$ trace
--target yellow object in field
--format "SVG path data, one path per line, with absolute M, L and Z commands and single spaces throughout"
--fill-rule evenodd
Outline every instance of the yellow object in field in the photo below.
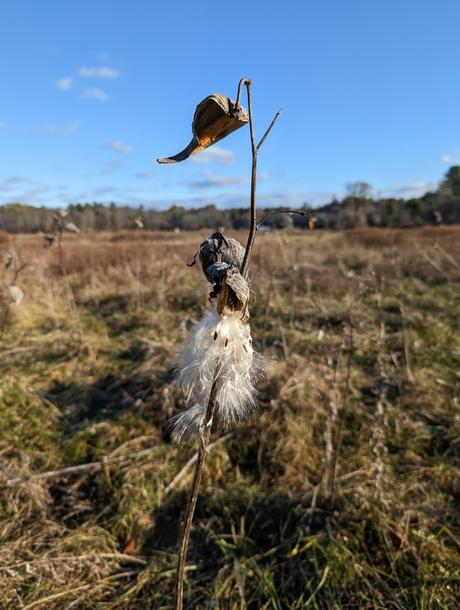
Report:
M 186 159 L 192 155 L 212 145 L 247 123 L 249 119 L 247 111 L 243 107 L 238 105 L 229 98 L 221 94 L 212 94 L 199 103 L 195 111 L 192 125 L 193 137 L 190 143 L 182 152 L 170 157 L 157 159 L 158 163 L 175 163 Z

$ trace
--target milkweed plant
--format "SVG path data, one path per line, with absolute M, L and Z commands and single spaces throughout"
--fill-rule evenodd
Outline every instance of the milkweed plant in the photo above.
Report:
M 239 81 L 236 102 L 222 94 L 211 94 L 196 106 L 192 126 L 193 137 L 188 146 L 178 154 L 156 160 L 162 164 L 172 164 L 182 161 L 219 141 L 231 133 L 249 123 L 252 155 L 250 214 L 250 226 L 246 247 L 218 231 L 202 242 L 197 254 L 206 278 L 212 285 L 210 296 L 211 306 L 198 323 L 193 326 L 183 347 L 176 367 L 178 382 L 185 396 L 186 409 L 172 419 L 173 436 L 176 440 L 199 438 L 199 444 L 193 481 L 179 545 L 175 585 L 175 610 L 183 609 L 185 562 L 192 523 L 213 423 L 221 430 L 226 431 L 247 421 L 257 406 L 257 391 L 255 386 L 262 373 L 262 358 L 253 350 L 249 318 L 249 300 L 250 290 L 247 270 L 257 229 L 256 208 L 257 153 L 279 116 L 279 110 L 257 145 L 255 140 L 252 114 L 251 79 L 244 78 Z M 247 92 L 248 111 L 239 104 L 243 85 Z

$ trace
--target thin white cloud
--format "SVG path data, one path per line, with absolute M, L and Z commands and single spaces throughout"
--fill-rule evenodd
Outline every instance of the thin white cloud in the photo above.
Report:
M 85 90 L 85 91 L 82 96 L 82 98 L 87 99 L 95 99 L 101 102 L 106 102 L 110 99 L 108 94 L 106 92 L 99 88 L 92 88 Z
M 58 126 L 54 124 L 49 124 L 41 128 L 41 131 L 45 133 L 65 136 L 69 135 L 77 130 L 79 126 L 78 122 L 73 122 L 68 125 L 63 127 Z
M 132 146 L 120 140 L 110 140 L 104 143 L 104 148 L 114 151 L 118 153 L 126 155 L 130 155 L 134 150 Z
M 207 170 L 203 172 L 201 177 L 193 180 L 187 184 L 192 188 L 204 189 L 218 187 L 246 184 L 250 181 L 247 176 L 227 176 L 219 175 Z
M 16 191 L 22 185 L 28 182 L 28 181 L 25 177 L 17 175 L 13 175 L 1 181 L 0 182 L 0 192 L 4 193 Z
M 156 173 L 152 170 L 147 170 L 143 171 L 140 171 L 136 173 L 136 177 L 139 178 L 143 179 L 144 178 L 149 178 L 154 176 L 155 174 Z
M 452 164 L 456 164 L 460 162 L 460 151 L 455 151 L 455 152 L 447 154 L 445 154 L 440 157 L 440 161 L 441 163 Z
M 73 83 L 73 79 L 70 77 L 65 77 L 58 79 L 56 82 L 56 87 L 61 91 L 67 91 L 71 89 Z
M 376 193 L 377 198 L 397 198 L 408 199 L 422 197 L 425 193 L 438 189 L 438 183 L 434 182 L 425 182 L 421 181 L 410 184 L 380 189 Z
M 41 185 L 37 185 L 37 186 L 23 191 L 19 191 L 15 189 L 4 189 L 0 188 L 0 194 L 3 190 L 6 194 L 9 190 L 10 194 L 0 195 L 0 203 L 3 204 L 17 202 L 36 205 L 46 205 L 47 200 L 51 189 L 47 186 Z
M 110 160 L 105 163 L 99 175 L 106 176 L 110 176 L 124 170 L 127 166 L 125 162 L 117 160 Z
M 12 175 L 14 176 L 10 176 L 6 181 L 7 184 L 11 185 L 23 183 L 28 181 L 27 180 L 25 177 L 18 175 Z
M 103 79 L 107 79 L 111 80 L 120 78 L 121 74 L 119 70 L 106 66 L 101 66 L 99 67 L 81 67 L 79 70 L 79 75 L 82 77 L 91 77 Z
M 191 162 L 199 164 L 203 164 L 215 162 L 221 164 L 225 165 L 229 165 L 235 163 L 235 156 L 233 152 L 227 149 L 216 146 L 211 147 L 193 155 L 190 159 Z
M 206 170 L 201 173 L 200 177 L 193 179 L 187 183 L 189 187 L 194 188 L 204 189 L 218 187 L 216 188 L 237 185 L 249 184 L 250 180 L 249 176 L 229 176 L 217 174 L 210 170 Z M 264 182 L 270 179 L 270 174 L 267 170 L 259 174 L 259 181 Z
M 90 198 L 97 197 L 101 197 L 108 200 L 114 201 L 119 198 L 130 197 L 134 197 L 138 192 L 139 194 L 139 189 L 131 187 L 127 188 L 116 187 L 109 185 L 111 186 L 102 186 L 94 189 L 91 194 Z
M 196 196 L 184 197 L 171 196 L 162 198 L 152 198 L 142 193 L 128 192 L 122 189 L 115 193 L 102 193 L 102 188 L 97 195 L 104 195 L 106 201 L 116 200 L 118 205 L 143 205 L 147 208 L 166 209 L 170 208 L 172 204 L 180 205 L 188 208 L 192 207 L 199 208 L 207 205 L 214 204 L 219 208 L 248 207 L 249 194 L 245 192 L 231 194 L 224 192 L 209 195 L 201 194 Z M 292 207 L 297 207 L 307 202 L 311 205 L 318 206 L 329 202 L 335 197 L 333 193 L 305 191 L 293 191 L 281 189 L 258 193 L 258 204 L 262 207 L 277 207 L 281 206 Z M 87 199 L 94 199 L 94 194 L 87 194 Z M 80 197 L 81 201 L 86 197 Z

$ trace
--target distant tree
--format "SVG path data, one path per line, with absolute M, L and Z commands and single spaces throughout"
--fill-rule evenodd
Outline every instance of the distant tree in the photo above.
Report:
M 448 194 L 455 196 L 460 196 L 460 166 L 456 165 L 449 168 L 445 175 L 445 178 L 441 185 L 441 190 Z
M 347 197 L 355 198 L 357 199 L 370 198 L 372 195 L 372 186 L 368 182 L 362 181 L 354 181 L 346 184 L 346 191 Z

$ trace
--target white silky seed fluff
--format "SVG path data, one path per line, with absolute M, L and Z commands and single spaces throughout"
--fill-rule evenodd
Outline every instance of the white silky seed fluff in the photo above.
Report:
M 201 432 L 203 422 L 215 373 L 217 370 L 218 390 L 216 399 L 217 405 L 215 417 L 219 429 L 226 430 L 245 422 L 256 407 L 257 392 L 253 384 L 261 374 L 261 357 L 253 351 L 249 324 L 241 322 L 241 312 L 228 313 L 221 318 L 213 312 L 207 312 L 203 318 L 192 327 L 187 343 L 181 352 L 177 366 L 179 384 L 184 394 L 188 408 L 182 413 L 173 418 L 173 436 L 178 440 Z

